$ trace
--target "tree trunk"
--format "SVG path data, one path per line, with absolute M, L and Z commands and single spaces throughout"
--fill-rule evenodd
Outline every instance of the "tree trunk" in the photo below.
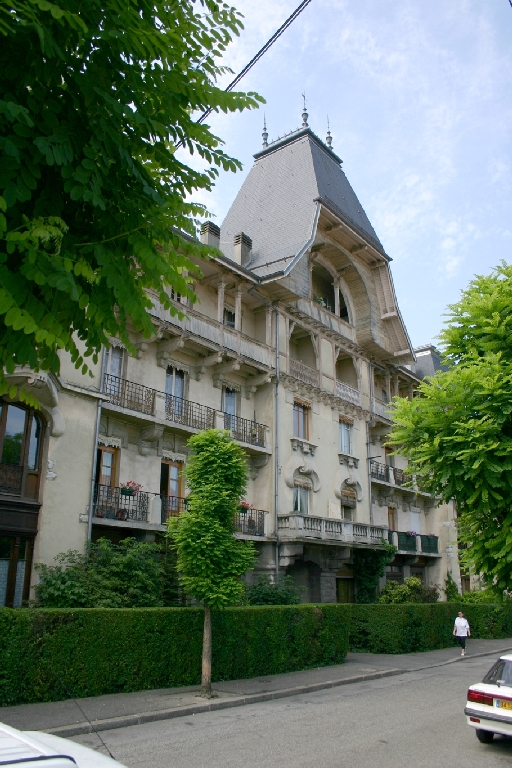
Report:
M 201 696 L 211 697 L 211 674 L 212 652 L 212 636 L 211 613 L 211 607 L 205 603 L 204 608 L 204 628 L 203 637 L 202 662 Z

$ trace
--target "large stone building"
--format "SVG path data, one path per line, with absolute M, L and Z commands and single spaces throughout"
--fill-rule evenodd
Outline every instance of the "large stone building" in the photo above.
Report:
M 203 276 L 196 287 L 198 302 L 192 307 L 173 295 L 183 319 L 165 312 L 154 298 L 154 336 L 148 340 L 133 336 L 138 355 L 132 358 L 115 338 L 90 378 L 82 376 L 64 355 L 59 377 L 20 370 L 11 379 L 28 385 L 42 406 L 38 413 L 5 399 L 2 406 L 0 484 L 0 604 L 19 605 L 34 581 L 32 562 L 51 563 L 57 554 L 69 549 L 84 550 L 88 538 L 134 536 L 151 540 L 163 534 L 166 519 L 183 511 L 187 494 L 181 474 L 190 434 L 214 426 L 228 430 L 246 452 L 250 475 L 246 502 L 236 519 L 237 535 L 255 541 L 260 555 L 255 573 L 288 573 L 303 588 L 304 601 L 351 601 L 354 596 L 352 566 L 354 549 L 382 547 L 382 539 L 395 543 L 398 552 L 385 577 L 398 580 L 415 573 L 427 583 L 443 584 L 448 569 L 459 580 L 452 505 L 439 505 L 405 476 L 406 461 L 385 446 L 391 423 L 388 406 L 393 396 L 412 398 L 422 375 L 414 373 L 415 357 L 395 298 L 389 258 L 348 181 L 328 137 L 325 144 L 311 131 L 305 114 L 302 128 L 271 144 L 265 142 L 220 229 L 209 221 L 202 227 L 202 240 L 221 249 L 218 257 L 201 264 Z M 120 486 L 130 480 L 142 484 L 140 493 L 130 496 Z

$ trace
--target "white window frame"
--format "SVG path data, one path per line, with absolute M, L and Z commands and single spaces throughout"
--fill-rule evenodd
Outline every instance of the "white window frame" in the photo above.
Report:
M 299 514 L 309 515 L 310 499 L 310 488 L 300 485 L 294 485 L 293 490 L 293 511 Z
M 340 419 L 339 424 L 339 449 L 340 453 L 349 455 L 353 455 L 353 425 Z

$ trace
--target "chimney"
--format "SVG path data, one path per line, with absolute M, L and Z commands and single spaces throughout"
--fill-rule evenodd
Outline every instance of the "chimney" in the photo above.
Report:
M 220 243 L 220 228 L 211 221 L 206 221 L 201 227 L 201 242 L 206 245 L 212 246 L 219 249 Z
M 233 260 L 242 266 L 247 266 L 251 260 L 252 242 L 251 238 L 246 233 L 241 232 L 234 236 L 234 243 Z

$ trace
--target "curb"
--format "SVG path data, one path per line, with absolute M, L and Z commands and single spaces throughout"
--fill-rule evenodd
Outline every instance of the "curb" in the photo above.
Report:
M 391 669 L 383 671 L 312 684 L 256 694 L 252 694 L 222 701 L 213 701 L 209 703 L 179 707 L 170 709 L 92 721 L 92 728 L 90 723 L 80 723 L 73 725 L 62 726 L 51 729 L 45 729 L 44 732 L 63 737 L 69 737 L 103 731 L 139 725 L 145 723 L 171 719 L 240 706 L 293 696 L 360 682 L 374 680 L 406 673 L 410 670 Z
M 197 714 L 273 700 L 361 682 L 417 672 L 463 661 L 467 659 L 482 657 L 512 652 L 511 647 L 490 651 L 477 653 L 464 657 L 459 656 L 451 660 L 416 668 L 392 668 L 387 670 L 328 681 L 282 689 L 274 691 L 237 697 L 230 699 L 218 701 L 213 700 L 208 703 L 179 707 L 163 710 L 92 721 L 92 725 L 87 722 L 63 726 L 45 730 L 47 733 L 63 737 L 69 737 L 92 733 L 96 731 L 104 731 L 139 725 L 146 723 L 190 716 Z

